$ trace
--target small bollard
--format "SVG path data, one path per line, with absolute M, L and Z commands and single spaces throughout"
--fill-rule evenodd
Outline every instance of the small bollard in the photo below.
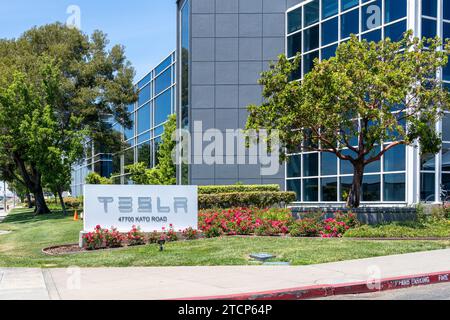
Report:
M 160 252 L 164 251 L 164 245 L 166 242 L 166 240 L 159 240 L 158 243 L 160 247 Z

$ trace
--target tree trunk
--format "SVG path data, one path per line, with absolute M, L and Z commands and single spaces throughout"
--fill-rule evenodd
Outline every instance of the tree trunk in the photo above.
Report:
M 42 177 L 34 165 L 29 165 L 28 167 L 31 171 L 30 173 L 27 169 L 27 166 L 18 153 L 14 153 L 14 161 L 17 166 L 27 188 L 34 194 L 35 198 L 35 211 L 34 211 L 36 215 L 47 214 L 51 212 L 47 206 L 43 192 L 42 183 Z
M 35 214 L 36 215 L 47 214 L 51 212 L 46 203 L 42 188 L 39 183 L 39 187 L 37 187 L 34 194 L 35 194 L 36 207 Z
M 28 190 L 26 193 L 26 198 L 28 203 L 28 207 L 29 209 L 33 208 L 33 206 L 30 192 Z
M 347 207 L 352 208 L 357 208 L 360 206 L 361 196 L 361 192 L 363 180 L 364 172 L 364 164 L 360 163 L 356 163 L 355 165 L 354 163 L 354 173 L 352 186 L 347 200 Z
M 59 197 L 60 203 L 63 211 L 63 215 L 66 216 L 67 216 L 67 212 L 63 197 L 62 196 L 62 192 L 60 188 L 59 190 L 58 188 L 57 193 Z

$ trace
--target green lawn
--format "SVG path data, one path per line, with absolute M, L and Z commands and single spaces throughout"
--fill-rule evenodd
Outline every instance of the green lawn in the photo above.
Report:
M 362 241 L 347 239 L 310 239 L 288 238 L 238 238 L 232 237 L 172 243 L 168 244 L 165 251 L 161 253 L 156 245 L 138 247 L 109 251 L 88 252 L 79 254 L 51 257 L 40 252 L 42 248 L 54 245 L 74 243 L 78 242 L 78 234 L 82 227 L 82 222 L 74 222 L 71 217 L 63 217 L 59 214 L 37 217 L 33 217 L 30 210 L 16 210 L 6 218 L 4 222 L 0 224 L 0 230 L 12 230 L 10 234 L 0 236 L 0 267 L 57 267 L 78 266 L 82 267 L 143 266 L 241 265 L 252 264 L 248 259 L 249 253 L 266 252 L 278 255 L 276 261 L 287 261 L 295 265 L 302 265 L 313 264 L 412 252 L 448 248 L 450 247 L 450 241 Z

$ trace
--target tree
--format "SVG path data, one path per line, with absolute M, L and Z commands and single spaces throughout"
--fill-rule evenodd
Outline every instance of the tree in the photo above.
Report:
M 264 128 L 271 130 L 277 129 L 283 146 L 289 151 L 315 151 L 335 154 L 341 161 L 350 161 L 354 172 L 352 187 L 347 198 L 347 206 L 354 209 L 360 205 L 362 182 L 366 166 L 381 159 L 385 153 L 400 145 L 414 145 L 419 139 L 421 146 L 421 152 L 438 152 L 441 146 L 441 138 L 435 130 L 435 124 L 442 116 L 444 110 L 448 110 L 450 103 L 450 95 L 436 76 L 437 72 L 446 65 L 450 47 L 448 42 L 443 48 L 440 39 L 414 39 L 411 32 L 407 32 L 402 40 L 396 43 L 388 39 L 378 42 L 361 41 L 355 36 L 338 47 L 335 57 L 321 62 L 316 61 L 312 72 L 306 74 L 302 81 L 291 81 L 291 75 L 298 67 L 300 60 L 300 54 L 291 62 L 281 55 L 277 64 L 271 66 L 270 70 L 263 73 L 260 82 L 264 87 L 263 94 L 266 101 L 260 106 L 249 106 L 250 114 L 247 127 L 255 129 Z
M 65 180 L 53 175 L 66 174 L 69 166 L 75 157 L 71 157 L 79 150 L 79 143 L 71 144 L 74 134 L 81 133 L 100 144 L 118 140 L 110 126 L 111 118 L 128 128 L 131 124 L 126 106 L 136 101 L 137 97 L 133 84 L 134 70 L 126 59 L 123 46 L 115 46 L 109 49 L 106 35 L 96 30 L 90 38 L 77 30 L 57 23 L 27 30 L 20 38 L 13 40 L 0 40 L 0 121 L 3 138 L 0 142 L 0 153 L 7 155 L 21 174 L 18 178 L 36 196 L 36 214 L 49 212 L 42 191 L 42 178 L 45 173 L 49 181 Z M 44 111 L 52 116 L 52 126 L 40 131 L 43 135 L 30 141 L 17 135 L 18 130 L 28 138 L 30 132 L 25 125 L 39 122 L 39 117 Z M 61 171 L 51 171 L 57 152 L 63 156 L 64 165 L 60 166 Z M 48 135 L 52 137 L 50 145 L 38 144 L 38 139 L 47 139 Z M 24 111 L 21 116 L 17 109 Z M 12 114 L 14 121 L 9 118 Z
M 176 170 L 174 158 L 174 151 L 177 143 L 173 139 L 173 134 L 175 133 L 177 124 L 176 119 L 176 115 L 171 115 L 164 126 L 164 132 L 162 138 L 162 142 L 157 152 L 158 164 L 153 169 L 147 169 L 147 165 L 144 163 L 138 163 L 127 167 L 128 172 L 130 173 L 130 177 L 133 182 L 139 185 L 172 185 L 176 184 Z

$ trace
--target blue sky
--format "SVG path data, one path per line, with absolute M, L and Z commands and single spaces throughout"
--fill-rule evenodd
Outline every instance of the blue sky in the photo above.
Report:
M 176 41 L 176 9 L 175 0 L 130 0 L 126 1 L 98 0 L 0 0 L 0 38 L 15 38 L 19 36 L 26 30 L 34 26 L 60 21 L 65 23 L 70 16 L 67 12 L 69 5 L 77 5 L 81 11 L 81 28 L 83 32 L 90 34 L 94 29 L 99 29 L 107 33 L 111 44 L 125 44 L 127 57 L 132 63 L 136 70 L 136 81 L 143 76 L 171 52 L 175 49 Z

